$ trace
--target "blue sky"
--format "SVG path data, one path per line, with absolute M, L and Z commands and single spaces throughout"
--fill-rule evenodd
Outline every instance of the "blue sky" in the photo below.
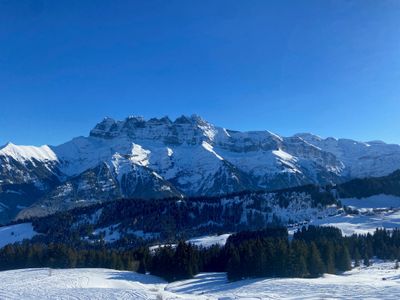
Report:
M 322 1 L 318 0 L 290 1 L 204 1 L 100 1 L 26 1 L 0 0 L 0 145 L 10 141 L 19 144 L 58 144 L 75 136 L 84 135 L 105 116 L 121 119 L 129 115 L 141 115 L 147 118 L 168 115 L 172 118 L 182 114 L 197 114 L 217 125 L 238 130 L 270 130 L 282 135 L 291 135 L 298 132 L 311 132 L 324 136 L 347 137 L 362 140 L 379 139 L 400 144 L 400 1 Z

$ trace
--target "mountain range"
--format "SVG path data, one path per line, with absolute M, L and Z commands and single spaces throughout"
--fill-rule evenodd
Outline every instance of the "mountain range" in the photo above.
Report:
M 58 146 L 20 146 L 10 143 L 0 148 L 0 224 L 22 218 L 47 215 L 58 211 L 123 198 L 135 198 L 148 199 L 222 195 L 244 191 L 268 191 L 310 184 L 322 185 L 343 183 L 351 179 L 384 176 L 400 169 L 400 146 L 379 141 L 361 142 L 347 139 L 323 138 L 305 132 L 288 137 L 283 137 L 268 131 L 255 131 L 241 132 L 218 127 L 194 115 L 180 117 L 173 121 L 166 117 L 148 119 L 132 116 L 120 121 L 108 117 L 96 125 L 87 137 L 78 137 Z

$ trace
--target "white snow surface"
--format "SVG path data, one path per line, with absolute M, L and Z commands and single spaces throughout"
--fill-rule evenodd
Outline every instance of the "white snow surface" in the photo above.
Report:
M 96 236 L 101 235 L 99 234 L 104 234 L 104 241 L 107 243 L 111 243 L 116 241 L 120 239 L 120 234 L 118 228 L 119 224 L 115 224 L 107 227 L 101 228 L 96 229 L 92 234 Z
M 289 233 L 292 234 L 298 229 L 305 225 L 328 226 L 332 226 L 341 229 L 343 235 L 349 236 L 355 234 L 363 234 L 372 233 L 378 228 L 392 229 L 396 228 L 400 228 L 400 197 L 391 195 L 382 195 L 374 195 L 370 197 L 357 199 L 358 198 L 344 198 L 339 200 L 343 203 L 342 204 L 353 208 L 358 213 L 352 214 L 345 214 L 342 210 L 338 210 L 336 214 L 329 214 L 325 216 L 318 216 L 311 218 L 309 222 L 304 222 L 300 224 L 295 224 L 289 228 Z
M 400 209 L 395 210 L 373 211 L 364 213 L 357 215 L 352 215 L 344 214 L 325 218 L 321 219 L 313 219 L 310 223 L 311 225 L 332 226 L 336 227 L 340 229 L 344 235 L 361 234 L 373 233 L 377 228 L 383 228 L 387 229 L 400 228 Z
M 349 176 L 354 177 L 384 176 L 400 168 L 397 163 L 400 158 L 400 145 L 394 144 L 387 144 L 381 141 L 361 142 L 348 139 L 338 139 L 330 137 L 325 139 L 315 135 L 307 133 L 304 133 L 295 135 L 311 145 L 315 146 L 322 150 L 333 154 L 344 163 L 346 172 Z
M 235 282 L 228 282 L 225 273 L 200 273 L 192 279 L 175 282 L 169 284 L 155 276 L 138 274 L 133 272 L 121 271 L 106 269 L 57 269 L 49 271 L 49 269 L 25 269 L 0 272 L 0 298 L 5 300 L 34 299 L 152 299 L 205 299 L 216 300 L 253 299 L 397 299 L 400 292 L 400 270 L 394 270 L 394 262 L 375 262 L 372 266 L 356 268 L 340 275 L 325 275 L 321 278 L 311 279 L 287 278 L 274 278 L 248 279 Z
M 215 235 L 198 237 L 189 239 L 190 240 L 186 241 L 197 246 L 201 246 L 206 248 L 210 247 L 214 245 L 224 246 L 228 238 L 231 234 L 223 234 L 219 235 Z
M 90 299 L 155 299 L 159 293 L 166 295 L 172 295 L 171 293 L 162 291 L 166 283 L 157 277 L 146 275 L 142 275 L 135 273 L 104 269 L 67 269 L 59 270 L 39 269 L 22 269 L 18 270 L 0 272 L 0 299 L 8 300 L 17 299 Z
M 0 151 L 0 156 L 6 156 L 11 157 L 16 160 L 23 163 L 27 161 L 31 161 L 34 159 L 38 161 L 57 161 L 57 156 L 49 146 L 45 145 L 39 147 L 33 146 L 14 145 L 13 143 L 9 143 L 3 147 Z
M 36 235 L 38 234 L 33 228 L 32 223 L 24 223 L 20 224 L 12 225 L 8 226 L 0 227 L 0 248 L 4 247 L 5 245 L 23 241 L 25 239 L 30 239 Z
M 340 199 L 343 205 L 349 206 L 355 209 L 360 213 L 356 214 L 340 214 L 319 219 L 318 217 L 311 220 L 310 224 L 315 225 L 339 227 L 344 235 L 361 234 L 373 233 L 378 228 L 383 228 L 387 229 L 400 228 L 400 197 L 391 195 L 382 195 L 374 195 L 370 197 L 357 199 L 358 198 L 348 198 Z
M 400 198 L 399 196 L 380 194 L 364 198 L 344 198 L 339 201 L 341 201 L 343 205 L 349 206 L 357 208 L 367 208 L 365 209 L 372 208 L 400 208 Z
M 203 247 L 208 248 L 214 245 L 224 246 L 225 245 L 228 238 L 231 234 L 232 233 L 227 233 L 229 234 L 214 235 L 210 235 L 198 237 L 195 237 L 187 240 L 186 242 L 194 245 Z M 174 248 L 178 245 L 176 244 L 157 244 L 159 245 L 155 245 L 148 247 L 151 252 L 155 251 L 160 248 L 167 246 L 172 246 L 170 247 Z

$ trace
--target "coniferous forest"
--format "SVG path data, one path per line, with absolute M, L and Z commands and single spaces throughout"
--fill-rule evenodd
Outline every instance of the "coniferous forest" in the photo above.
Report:
M 307 278 L 318 277 L 325 273 L 335 274 L 351 269 L 352 266 L 369 265 L 374 257 L 381 259 L 400 259 L 400 230 L 388 231 L 384 229 L 378 229 L 372 234 L 343 237 L 339 229 L 332 227 L 322 227 L 308 226 L 294 233 L 293 237 L 289 238 L 287 229 L 283 227 L 269 228 L 257 231 L 245 231 L 233 234 L 229 237 L 225 246 L 221 247 L 216 245 L 208 248 L 199 247 L 182 241 L 175 245 L 165 245 L 151 252 L 147 246 L 129 250 L 112 250 L 98 247 L 77 249 L 66 244 L 24 243 L 4 246 L 0 251 L 0 270 L 6 270 L 20 268 L 45 267 L 56 268 L 97 267 L 136 271 L 142 273 L 150 273 L 171 281 L 190 278 L 200 272 L 226 272 L 229 280 L 238 280 L 244 278 L 271 277 L 302 277 Z

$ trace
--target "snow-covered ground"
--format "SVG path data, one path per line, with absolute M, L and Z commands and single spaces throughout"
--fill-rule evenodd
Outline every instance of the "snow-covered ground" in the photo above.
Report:
M 376 264 L 368 268 L 358 268 L 340 275 L 326 275 L 322 278 L 310 279 L 288 278 L 277 278 L 244 280 L 231 283 L 227 282 L 225 275 L 220 273 L 204 273 L 197 276 L 193 279 L 169 284 L 165 290 L 177 293 L 187 293 L 206 296 L 212 299 L 321 299 L 398 299 L 400 294 L 400 270 L 393 270 L 394 263 L 382 263 Z
M 314 218 L 304 225 L 332 226 L 339 228 L 342 231 L 343 235 L 349 236 L 353 234 L 362 234 L 373 233 L 378 228 L 383 228 L 387 229 L 400 228 L 400 197 L 389 195 L 380 194 L 365 198 L 348 198 L 340 199 L 343 205 L 353 208 L 359 214 L 347 214 L 343 213 L 320 218 Z M 292 234 L 303 225 L 301 225 L 289 228 L 289 233 Z
M 231 234 L 221 234 L 223 235 L 218 235 L 204 236 L 190 239 L 187 241 L 195 245 L 200 246 L 206 247 L 210 247 L 213 245 L 217 245 L 224 246 L 228 238 Z
M 190 243 L 197 246 L 201 246 L 207 248 L 208 248 L 214 245 L 224 246 L 225 245 L 228 238 L 231 234 L 229 232 L 228 234 L 214 235 L 204 236 L 192 238 L 185 242 Z M 154 251 L 159 248 L 162 247 L 166 246 L 167 244 L 158 244 L 160 245 L 156 245 L 149 247 L 149 251 Z M 174 248 L 175 248 L 177 244 L 168 244 Z
M 372 233 L 378 228 L 385 228 L 387 229 L 400 228 L 400 209 L 394 210 L 389 210 L 381 212 L 373 212 L 364 214 L 356 215 L 339 215 L 322 219 L 311 220 L 310 225 L 334 226 L 342 230 L 343 235 L 361 234 Z
M 342 214 L 324 218 L 311 220 L 310 224 L 314 225 L 333 226 L 341 229 L 344 235 L 373 233 L 378 228 L 385 228 L 387 229 L 400 228 L 400 197 L 389 195 L 380 194 L 365 198 L 350 198 L 340 199 L 342 204 L 358 210 L 359 214 L 349 215 L 351 214 Z
M 21 242 L 25 239 L 30 239 L 38 233 L 34 231 L 34 230 L 31 223 L 23 223 L 19 224 L 13 225 L 8 226 L 0 227 L 0 248 L 4 247 L 5 245 L 17 242 Z
M 224 273 L 204 273 L 197 275 L 194 279 L 180 281 L 168 284 L 163 280 L 151 275 L 143 275 L 131 272 L 102 269 L 75 269 L 57 270 L 41 269 L 28 269 L 0 272 L 0 299 L 10 300 L 19 299 L 177 299 L 274 299 L 398 299 L 400 292 L 400 270 L 394 270 L 394 262 L 380 262 L 367 268 L 363 267 L 352 270 L 341 275 L 326 275 L 321 278 L 314 279 L 278 278 L 244 280 L 236 282 L 228 282 Z
M 390 207 L 399 208 L 400 206 L 400 198 L 399 196 L 380 194 L 364 198 L 347 198 L 341 199 L 342 204 L 344 205 L 353 207 L 361 209 L 366 208 L 364 209 L 383 208 L 392 208 Z
M 174 298 L 172 293 L 164 292 L 165 282 L 157 277 L 146 275 L 141 275 L 136 273 L 104 269 L 67 269 L 59 270 L 39 269 L 23 269 L 17 270 L 0 272 L 0 299 L 85 299 L 157 299 L 157 295 L 161 293 L 172 299 Z

